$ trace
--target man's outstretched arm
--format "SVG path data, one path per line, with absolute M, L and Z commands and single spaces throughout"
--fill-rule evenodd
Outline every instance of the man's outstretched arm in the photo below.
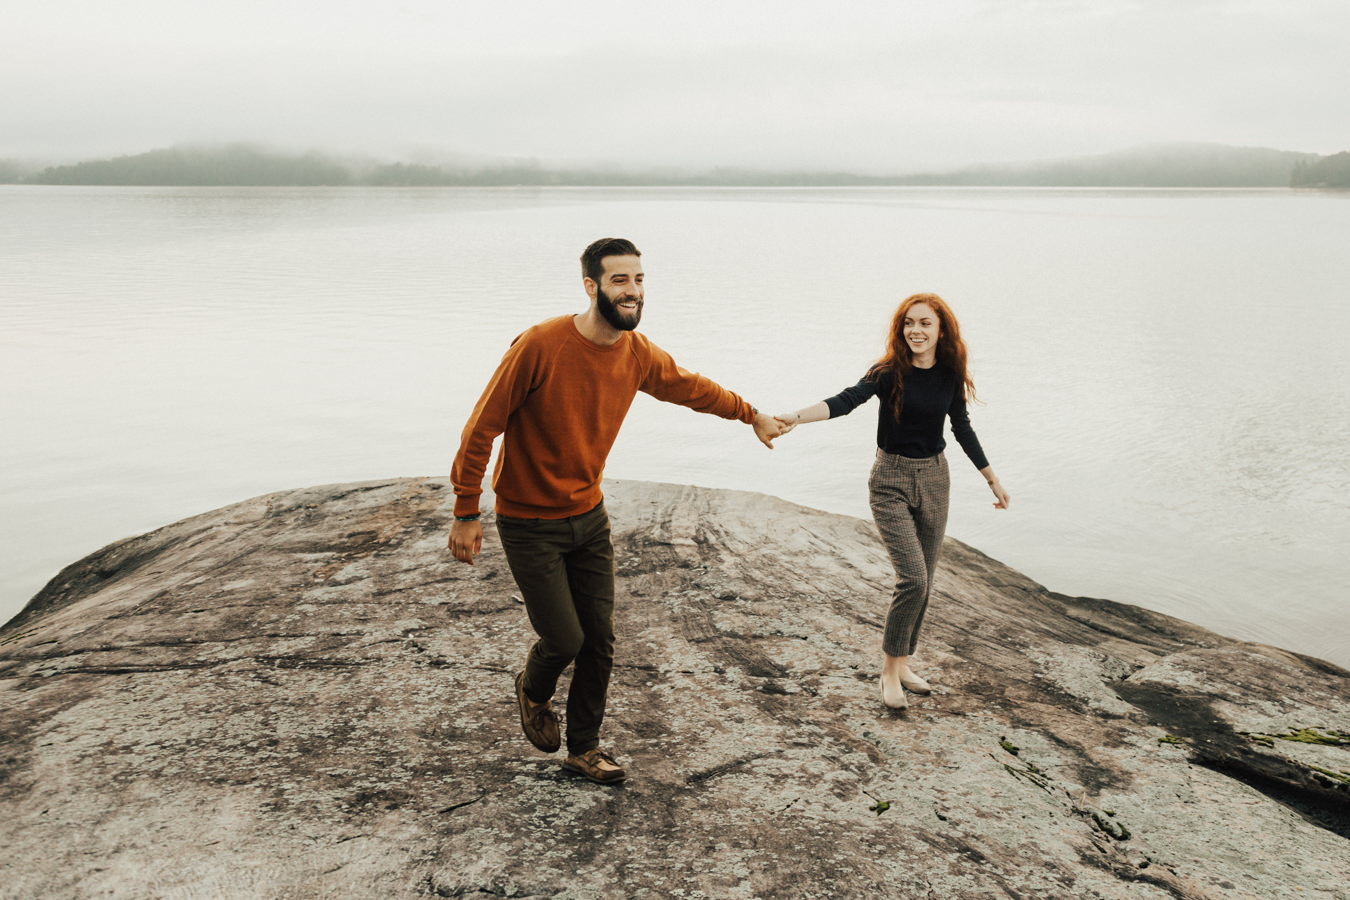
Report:
M 640 389 L 658 399 L 724 418 L 738 420 L 752 425 L 756 437 L 769 449 L 773 448 L 772 440 L 790 429 L 770 415 L 759 411 L 738 395 L 703 376 L 689 371 L 678 365 L 669 354 L 654 344 L 650 344 L 651 357 L 649 369 Z

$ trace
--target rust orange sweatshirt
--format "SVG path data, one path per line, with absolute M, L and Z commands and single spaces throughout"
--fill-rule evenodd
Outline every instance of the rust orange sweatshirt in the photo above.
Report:
M 505 434 L 493 478 L 497 513 L 520 518 L 563 518 L 589 511 L 602 501 L 601 480 L 605 461 L 637 390 L 698 411 L 753 423 L 753 409 L 745 400 L 704 377 L 679 367 L 669 355 L 637 331 L 625 332 L 614 345 L 600 346 L 584 338 L 569 315 L 550 319 L 528 329 L 513 341 L 465 425 L 451 474 L 457 516 L 478 512 L 482 482 L 495 437 Z

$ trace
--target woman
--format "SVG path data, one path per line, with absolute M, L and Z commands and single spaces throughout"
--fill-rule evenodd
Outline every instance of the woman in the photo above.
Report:
M 948 511 L 949 475 L 944 454 L 944 421 L 950 417 L 953 434 L 964 451 L 985 478 L 996 499 L 993 506 L 1005 510 L 1011 502 L 984 455 L 968 417 L 966 401 L 975 397 L 967 365 L 967 353 L 956 319 L 944 301 L 935 294 L 920 293 L 903 300 L 893 318 L 886 353 L 857 384 L 820 403 L 777 417 L 789 427 L 846 415 L 875 395 L 881 401 L 877 433 L 878 450 L 869 480 L 869 499 L 874 518 L 897 575 L 883 638 L 882 697 L 886 706 L 901 710 L 908 705 L 904 690 L 926 695 L 932 691 L 927 682 L 911 670 L 910 662 L 924 617 L 944 534 Z

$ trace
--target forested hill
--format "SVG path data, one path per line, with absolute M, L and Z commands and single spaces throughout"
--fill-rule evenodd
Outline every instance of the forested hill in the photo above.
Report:
M 1320 158 L 1315 154 L 1260 148 L 1235 147 L 1215 144 L 1174 144 L 1142 147 L 1109 154 L 1023 164 L 980 166 L 907 179 L 907 183 L 945 185 L 1108 187 L 1287 187 L 1292 185 L 1295 166 L 1315 164 Z
M 133 155 L 47 168 L 25 180 L 40 184 L 127 185 L 182 185 L 193 186 L 238 185 L 289 186 L 346 185 L 354 182 L 347 167 L 319 154 L 287 155 L 269 152 L 252 146 L 232 145 L 221 147 L 174 147 Z
M 720 167 L 706 170 L 641 168 L 549 168 L 535 161 L 432 165 L 343 160 L 319 153 L 289 154 L 240 144 L 210 147 L 173 147 L 132 155 L 43 168 L 0 159 L 0 182 L 54 185 L 279 186 L 666 186 L 925 186 L 1202 187 L 1350 187 L 1350 152 L 1330 156 L 1262 148 L 1244 148 L 1213 144 L 1183 144 L 1150 146 L 1103 155 L 1030 163 L 979 166 L 939 172 L 882 175 L 820 170 L 771 171 Z
M 1342 152 L 1313 160 L 1295 163 L 1291 185 L 1297 187 L 1322 187 L 1345 188 L 1350 187 L 1350 152 Z

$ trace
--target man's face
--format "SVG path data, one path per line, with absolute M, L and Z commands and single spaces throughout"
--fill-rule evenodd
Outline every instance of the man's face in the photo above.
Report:
M 644 277 L 639 257 L 626 255 L 605 257 L 602 261 L 603 271 L 599 282 L 596 286 L 596 302 L 598 310 L 607 323 L 617 330 L 628 331 L 635 329 L 640 322 L 644 301 L 643 281 Z

